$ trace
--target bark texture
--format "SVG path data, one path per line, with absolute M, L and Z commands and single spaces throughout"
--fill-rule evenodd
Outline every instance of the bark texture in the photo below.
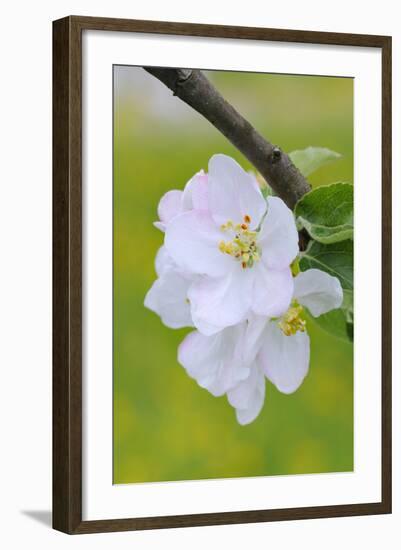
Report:
M 310 190 L 310 185 L 304 177 L 291 161 L 288 155 L 279 148 L 268 141 L 230 104 L 223 97 L 200 70 L 144 67 L 146 71 L 164 83 L 178 97 L 207 119 L 249 160 L 265 179 L 276 194 L 292 209 L 300 198 Z

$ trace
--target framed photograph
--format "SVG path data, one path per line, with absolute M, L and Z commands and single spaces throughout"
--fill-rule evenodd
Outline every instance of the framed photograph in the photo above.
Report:
M 72 16 L 53 22 L 53 316 L 53 528 L 71 534 L 391 513 L 391 37 L 287 30 L 112 19 Z

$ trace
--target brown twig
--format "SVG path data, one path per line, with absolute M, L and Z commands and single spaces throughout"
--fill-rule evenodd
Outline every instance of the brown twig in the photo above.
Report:
M 276 194 L 282 198 L 291 209 L 301 197 L 310 190 L 310 185 L 300 172 L 293 164 L 288 155 L 261 136 L 249 122 L 229 103 L 228 103 L 200 70 L 144 67 L 147 72 L 157 78 L 172 90 L 174 94 L 206 118 L 250 161 L 266 180 Z

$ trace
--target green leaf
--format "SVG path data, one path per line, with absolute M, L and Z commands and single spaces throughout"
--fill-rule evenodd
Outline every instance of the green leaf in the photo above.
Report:
M 344 290 L 343 288 L 343 302 L 341 306 L 341 308 L 347 311 L 351 314 L 353 319 L 353 291 L 351 290 Z
M 311 316 L 309 317 L 322 328 L 335 336 L 348 341 L 353 340 L 353 292 L 350 290 L 344 290 L 344 299 L 341 308 L 331 311 L 316 318 Z
M 309 147 L 302 150 L 296 150 L 290 153 L 289 154 L 290 159 L 299 170 L 306 177 L 321 167 L 332 161 L 337 160 L 343 156 L 336 152 L 326 148 L 314 147 Z
M 340 338 L 352 341 L 353 337 L 353 242 L 348 240 L 326 245 L 315 241 L 310 242 L 305 252 L 301 253 L 299 264 L 301 271 L 305 271 L 311 268 L 320 269 L 339 279 L 342 286 L 344 295 L 343 302 L 340 309 L 334 310 L 313 319 L 320 327 L 332 334 Z
M 297 203 L 295 209 L 295 213 L 298 229 L 305 228 L 309 234 L 313 239 L 322 243 L 328 244 L 353 238 L 353 186 L 348 183 L 335 183 L 330 185 L 319 187 L 304 195 Z
M 353 241 L 349 240 L 339 242 L 331 244 L 323 244 L 312 240 L 305 251 L 300 254 L 300 266 L 301 272 L 311 268 L 321 269 L 329 274 L 338 278 L 344 290 L 353 290 Z
M 317 324 L 324 330 L 334 336 L 343 340 L 352 341 L 353 337 L 353 323 L 347 322 L 346 313 L 343 309 L 336 309 L 320 316 L 316 318 L 309 315 L 308 318 Z

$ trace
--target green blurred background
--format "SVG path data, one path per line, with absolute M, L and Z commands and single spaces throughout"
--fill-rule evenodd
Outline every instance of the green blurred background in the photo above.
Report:
M 181 189 L 194 173 L 203 168 L 207 170 L 208 160 L 214 153 L 225 153 L 235 158 L 246 169 L 252 168 L 246 159 L 204 119 L 171 94 L 167 88 L 139 67 L 114 66 L 114 463 L 113 482 L 123 483 L 266 475 L 277 475 L 348 471 L 353 470 L 353 345 L 329 336 L 310 321 L 307 328 L 312 340 L 310 372 L 299 390 L 291 395 L 281 394 L 267 381 L 265 405 L 258 419 L 248 426 L 240 426 L 235 419 L 235 412 L 224 397 L 216 398 L 198 386 L 177 362 L 177 347 L 188 330 L 171 330 L 162 324 L 159 317 L 143 306 L 145 294 L 155 279 L 154 259 L 164 235 L 151 225 L 157 218 L 157 202 L 166 191 L 174 188 Z M 220 72 L 206 72 L 218 89 L 261 133 L 288 152 L 312 145 L 328 147 L 343 154 L 342 159 L 321 169 L 309 178 L 313 186 L 353 180 L 353 79 L 322 77 Z

